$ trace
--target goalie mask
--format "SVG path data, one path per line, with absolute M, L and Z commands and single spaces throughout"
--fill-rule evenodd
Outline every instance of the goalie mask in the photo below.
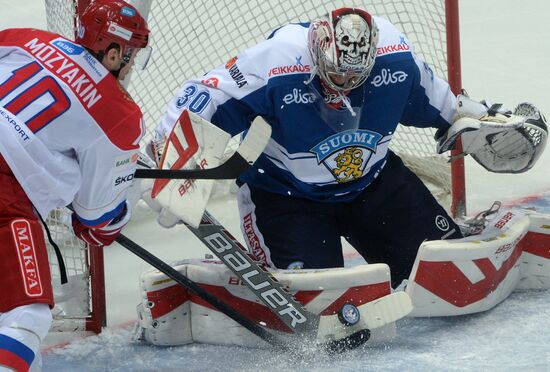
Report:
M 378 30 L 370 14 L 363 10 L 355 8 L 339 8 L 313 22 L 309 28 L 308 45 L 312 58 L 317 68 L 317 73 L 324 82 L 333 89 L 341 92 L 356 88 L 363 84 L 369 75 L 374 65 L 375 61 L 378 38 Z

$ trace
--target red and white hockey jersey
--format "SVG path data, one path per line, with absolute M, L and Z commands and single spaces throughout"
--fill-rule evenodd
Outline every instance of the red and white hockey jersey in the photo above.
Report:
M 53 33 L 32 29 L 8 29 L 0 32 L 0 151 L 25 191 L 41 215 L 45 216 L 54 208 L 71 204 L 83 223 L 90 226 L 101 225 L 117 216 L 125 205 L 126 192 L 133 178 L 140 140 L 145 130 L 140 109 L 112 74 L 98 61 L 81 46 Z

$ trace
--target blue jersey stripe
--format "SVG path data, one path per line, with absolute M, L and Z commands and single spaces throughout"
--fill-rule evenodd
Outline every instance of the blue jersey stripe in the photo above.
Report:
M 13 338 L 6 335 L 0 334 L 0 348 L 12 353 L 18 356 L 30 365 L 33 361 L 35 357 L 35 353 L 28 347 L 19 341 Z
M 109 222 L 115 218 L 120 215 L 123 209 L 126 205 L 126 201 L 123 201 L 116 207 L 111 211 L 104 214 L 100 217 L 98 219 L 92 220 L 88 220 L 83 218 L 79 216 L 77 216 L 78 218 L 84 225 L 92 227 L 97 226 L 103 225 L 107 222 Z

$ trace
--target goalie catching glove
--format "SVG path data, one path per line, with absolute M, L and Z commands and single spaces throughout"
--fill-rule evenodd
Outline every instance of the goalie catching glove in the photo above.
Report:
M 440 154 L 454 148 L 459 137 L 461 138 L 463 155 L 470 154 L 478 163 L 491 172 L 502 173 L 520 173 L 529 170 L 536 162 L 541 155 L 545 147 L 547 138 L 547 127 L 545 118 L 535 106 L 529 103 L 520 103 L 513 112 L 503 109 L 502 105 L 496 104 L 489 107 L 485 102 L 476 102 L 463 95 L 458 95 L 458 116 L 452 126 L 445 132 L 438 130 L 435 137 L 438 143 L 437 150 Z

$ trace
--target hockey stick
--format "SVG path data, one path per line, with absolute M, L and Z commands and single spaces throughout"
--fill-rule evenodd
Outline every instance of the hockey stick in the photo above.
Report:
M 122 234 L 115 240 L 122 246 L 133 253 L 158 270 L 166 275 L 177 283 L 183 286 L 233 320 L 271 345 L 285 350 L 289 347 L 282 340 L 264 329 L 264 328 L 244 317 L 230 306 L 210 293 L 163 261 L 145 249 Z
M 217 167 L 206 169 L 192 169 L 182 170 L 160 169 L 137 169 L 134 178 L 174 179 L 234 179 L 238 177 L 251 166 L 262 153 L 270 138 L 271 134 L 271 128 L 264 120 L 255 120 L 252 123 L 245 137 L 234 154 L 225 162 Z

